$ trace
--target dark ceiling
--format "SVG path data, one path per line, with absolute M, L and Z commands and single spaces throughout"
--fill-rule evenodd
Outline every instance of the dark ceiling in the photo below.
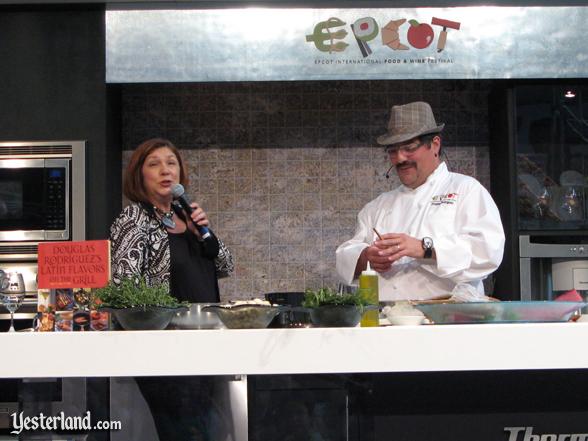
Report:
M 483 1 L 461 0 L 402 0 L 398 1 L 372 0 L 283 0 L 187 0 L 183 1 L 171 0 L 108 0 L 104 1 L 88 0 L 0 0 L 0 5 L 67 4 L 103 4 L 112 5 L 116 8 L 136 7 L 155 8 L 161 7 L 170 8 L 196 7 L 211 8 L 245 6 L 282 7 L 316 7 L 321 8 L 325 7 L 340 8 L 344 7 L 363 8 L 369 8 L 373 7 L 384 8 L 446 7 L 483 6 L 588 6 L 588 0 L 505 0 Z

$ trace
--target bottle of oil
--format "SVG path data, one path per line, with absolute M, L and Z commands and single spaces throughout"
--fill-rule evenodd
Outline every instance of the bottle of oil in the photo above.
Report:
M 375 305 L 376 309 L 370 309 L 365 311 L 361 319 L 360 325 L 363 327 L 370 327 L 379 326 L 379 312 L 377 308 L 379 304 L 378 275 L 375 271 L 371 269 L 369 262 L 368 261 L 367 268 L 359 275 L 359 295 L 363 297 L 371 305 Z

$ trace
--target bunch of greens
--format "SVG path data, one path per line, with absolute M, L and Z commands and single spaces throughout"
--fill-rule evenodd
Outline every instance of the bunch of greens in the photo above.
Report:
M 98 289 L 95 294 L 101 301 L 100 307 L 125 308 L 155 306 L 174 308 L 185 305 L 169 294 L 169 288 L 167 284 L 149 286 L 144 277 L 139 277 L 135 278 L 125 278 L 121 280 L 120 284 L 115 284 L 111 281 L 106 287 Z
M 363 307 L 368 305 L 367 301 L 359 296 L 360 295 L 350 293 L 340 294 L 329 288 L 321 288 L 317 290 L 306 290 L 302 306 L 309 308 L 314 308 L 325 305 L 353 305 Z

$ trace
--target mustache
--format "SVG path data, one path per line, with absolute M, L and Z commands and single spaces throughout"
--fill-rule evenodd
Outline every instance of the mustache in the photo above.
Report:
M 405 166 L 412 166 L 412 167 L 416 166 L 416 162 L 412 161 L 404 161 L 404 162 L 396 164 L 396 169 L 398 169 Z

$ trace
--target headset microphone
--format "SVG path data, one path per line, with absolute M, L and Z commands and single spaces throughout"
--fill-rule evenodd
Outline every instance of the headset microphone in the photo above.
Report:
M 390 166 L 390 167 L 385 174 L 385 178 L 388 179 L 390 178 L 390 173 L 394 167 L 394 165 Z

